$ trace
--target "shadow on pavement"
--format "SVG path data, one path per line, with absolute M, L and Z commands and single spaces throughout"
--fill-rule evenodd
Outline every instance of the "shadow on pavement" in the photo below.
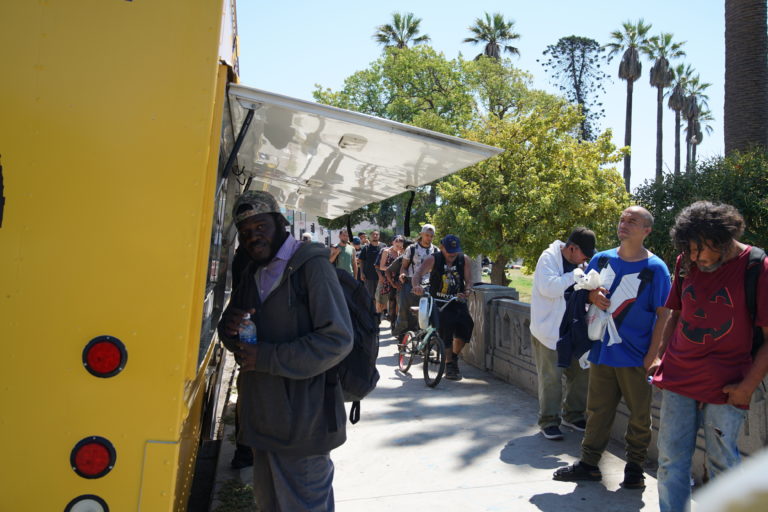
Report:
M 638 512 L 645 506 L 642 496 L 642 491 L 621 489 L 614 491 L 607 490 L 601 482 L 587 482 L 577 484 L 573 491 L 567 494 L 547 493 L 535 494 L 528 501 L 544 512 L 559 512 L 576 509 L 583 510 L 590 508 L 604 512 Z
M 581 435 L 575 435 L 565 431 L 566 439 L 562 441 L 552 441 L 544 439 L 538 431 L 536 434 L 519 437 L 511 440 L 505 445 L 500 454 L 500 459 L 507 464 L 530 466 L 532 468 L 554 470 L 569 464 L 563 459 L 563 455 L 568 455 L 577 460 L 580 456 L 580 447 Z

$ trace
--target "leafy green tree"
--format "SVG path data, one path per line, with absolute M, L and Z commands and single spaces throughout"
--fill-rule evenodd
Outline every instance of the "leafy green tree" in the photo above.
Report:
M 695 75 L 687 80 L 685 89 L 686 93 L 684 104 L 682 112 L 688 122 L 686 130 L 687 155 L 686 164 L 687 172 L 693 172 L 695 165 L 695 149 L 697 144 L 701 142 L 702 137 L 700 129 L 696 130 L 702 112 L 709 112 L 708 105 L 708 96 L 704 91 L 712 85 L 708 83 L 701 82 L 699 76 Z
M 666 175 L 661 182 L 646 182 L 635 190 L 635 196 L 638 202 L 649 210 L 655 217 L 654 229 L 646 243 L 649 249 L 664 259 L 670 268 L 674 268 L 676 253 L 670 241 L 669 232 L 678 213 L 685 207 L 698 200 L 706 200 L 731 204 L 741 212 L 746 222 L 746 229 L 741 241 L 753 245 L 768 247 L 768 203 L 765 199 L 768 195 L 768 154 L 759 149 L 744 153 L 734 152 L 726 157 L 712 158 L 700 164 L 691 172 L 680 175 Z
M 503 15 L 499 13 L 490 14 L 486 12 L 484 18 L 476 18 L 474 24 L 467 28 L 474 36 L 463 39 L 463 43 L 480 44 L 485 43 L 483 53 L 479 54 L 476 59 L 485 56 L 500 60 L 503 50 L 513 55 L 519 55 L 519 49 L 506 43 L 512 42 L 520 38 L 520 34 L 514 32 L 514 20 L 505 20 Z
M 597 135 L 597 123 L 604 113 L 604 109 L 598 99 L 598 95 L 604 91 L 603 82 L 607 75 L 601 68 L 605 49 L 596 41 L 588 38 L 572 35 L 558 40 L 557 44 L 547 46 L 543 53 L 546 59 L 542 64 L 568 100 L 579 105 L 584 116 L 579 129 L 579 138 L 583 140 L 593 140 Z
M 655 63 L 650 71 L 650 85 L 657 89 L 657 116 L 656 139 L 656 156 L 655 179 L 659 182 L 662 178 L 663 149 L 663 105 L 664 89 L 670 87 L 674 81 L 675 75 L 668 59 L 681 57 L 686 54 L 682 49 L 684 42 L 673 42 L 673 35 L 669 33 L 662 33 L 657 36 L 651 37 L 646 48 L 647 54 Z
M 460 59 L 447 60 L 444 55 L 425 45 L 412 48 L 390 48 L 366 69 L 355 73 L 346 79 L 341 91 L 333 91 L 316 86 L 313 96 L 318 102 L 365 113 L 453 135 L 459 135 L 471 125 L 478 112 L 476 101 L 467 84 L 466 63 Z M 356 214 L 380 226 L 388 226 L 395 220 L 402 224 L 410 192 L 404 193 L 377 204 L 364 207 Z M 436 190 L 431 184 L 418 188 L 410 220 L 411 228 L 426 221 L 427 214 L 436 207 Z
M 549 96 L 533 103 L 527 110 L 501 119 L 491 116 L 466 134 L 470 139 L 505 149 L 504 153 L 450 176 L 437 185 L 442 204 L 431 218 L 441 233 L 455 233 L 461 238 L 464 251 L 471 255 L 485 254 L 493 260 L 492 283 L 505 284 L 504 266 L 511 260 L 522 257 L 528 270 L 532 268 L 541 252 L 556 238 L 565 237 L 575 225 L 585 225 L 595 230 L 600 244 L 605 247 L 613 243 L 618 215 L 629 202 L 621 177 L 615 169 L 603 167 L 621 160 L 621 155 L 612 144 L 610 131 L 603 133 L 593 142 L 582 142 L 572 135 L 582 121 L 579 109 L 563 100 Z
M 609 49 L 609 58 L 622 52 L 618 76 L 627 83 L 627 92 L 625 126 L 625 146 L 631 147 L 632 106 L 633 100 L 633 83 L 640 78 L 642 71 L 642 64 L 640 60 L 640 54 L 647 51 L 648 40 L 647 35 L 652 27 L 641 19 L 635 23 L 627 21 L 622 24 L 622 29 L 612 32 L 610 36 L 612 41 L 605 46 Z M 626 191 L 630 190 L 631 166 L 631 153 L 627 152 L 624 157 L 624 178 Z
M 392 21 L 391 23 L 378 26 L 373 36 L 374 40 L 386 47 L 405 48 L 411 43 L 416 45 L 425 43 L 429 41 L 430 37 L 426 34 L 419 36 L 421 19 L 415 17 L 413 13 L 400 13 L 396 12 L 392 14 Z

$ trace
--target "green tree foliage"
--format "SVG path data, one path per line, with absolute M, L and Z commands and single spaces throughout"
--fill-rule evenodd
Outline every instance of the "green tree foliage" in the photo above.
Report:
M 371 64 L 369 68 L 355 73 L 346 79 L 340 92 L 316 86 L 313 96 L 318 102 L 385 118 L 456 136 L 461 135 L 471 124 L 477 115 L 477 103 L 467 84 L 468 78 L 465 61 L 459 59 L 447 60 L 444 55 L 425 45 L 412 48 L 388 48 L 383 56 Z M 402 225 L 405 210 L 410 194 L 405 189 L 402 194 L 373 205 L 366 206 L 352 213 L 353 218 L 368 220 L 380 226 L 389 226 L 394 221 Z M 435 186 L 427 185 L 419 188 L 413 206 L 410 224 L 412 229 L 425 222 L 428 214 L 437 207 Z M 341 220 L 328 224 L 324 218 L 321 224 L 337 227 L 337 223 L 345 224 Z
M 604 57 L 605 48 L 596 41 L 588 38 L 572 35 L 558 40 L 557 44 L 547 46 L 543 53 L 546 59 L 542 64 L 568 100 L 580 106 L 584 117 L 579 128 L 579 138 L 583 140 L 594 140 L 598 133 L 597 124 L 604 114 L 604 110 L 598 97 L 600 93 L 605 91 L 602 83 L 608 76 L 601 68 Z
M 476 18 L 474 24 L 467 29 L 475 35 L 462 40 L 466 43 L 477 44 L 485 43 L 483 52 L 475 58 L 488 57 L 500 60 L 503 52 L 505 51 L 513 55 L 519 55 L 519 51 L 516 47 L 506 44 L 520 38 L 520 34 L 514 32 L 514 20 L 505 20 L 501 13 L 490 14 L 486 12 L 484 18 Z
M 491 116 L 466 134 L 471 139 L 506 149 L 503 154 L 466 169 L 445 179 L 437 187 L 442 203 L 431 219 L 442 233 L 453 232 L 461 238 L 464 250 L 470 254 L 486 254 L 495 262 L 491 281 L 498 284 L 507 284 L 503 269 L 508 261 L 521 257 L 530 271 L 543 250 L 556 238 L 564 239 L 573 227 L 583 224 L 596 231 L 600 245 L 605 248 L 614 243 L 616 222 L 620 213 L 629 201 L 621 177 L 615 169 L 603 166 L 620 161 L 622 155 L 612 144 L 610 131 L 603 133 L 593 142 L 583 142 L 572 136 L 582 119 L 578 108 L 554 97 L 540 95 L 526 109 L 501 119 Z
M 698 200 L 706 200 L 731 204 L 741 212 L 746 222 L 746 230 L 741 242 L 768 248 L 768 155 L 762 149 L 745 153 L 735 152 L 727 157 L 717 157 L 699 164 L 694 171 L 679 175 L 667 174 L 661 183 L 647 181 L 635 190 L 636 199 L 655 216 L 654 230 L 646 241 L 649 249 L 664 259 L 672 269 L 675 262 L 676 254 L 669 239 L 669 230 L 674 224 L 675 216 L 685 207 Z
M 372 38 L 386 47 L 406 48 L 410 42 L 416 45 L 425 43 L 429 41 L 430 37 L 426 34 L 419 36 L 421 19 L 415 17 L 413 13 L 406 13 L 404 14 L 396 12 L 392 14 L 392 21 L 391 23 L 378 26 Z

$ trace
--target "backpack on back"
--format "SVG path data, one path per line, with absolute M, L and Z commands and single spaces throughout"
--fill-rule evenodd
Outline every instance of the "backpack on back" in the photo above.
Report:
M 360 401 L 374 389 L 379 379 L 379 373 L 376 367 L 379 348 L 379 334 L 378 319 L 373 302 L 363 283 L 354 278 L 349 272 L 338 268 L 334 268 L 341 286 L 351 319 L 354 338 L 352 351 L 336 366 L 326 372 L 326 386 L 330 388 L 340 385 L 346 402 L 352 402 L 349 419 L 352 424 L 358 423 L 360 416 Z M 334 391 L 330 389 L 325 394 L 324 406 L 329 423 L 329 432 L 335 432 L 338 428 L 334 411 Z M 292 285 L 297 295 L 302 301 L 307 302 L 307 292 L 305 288 L 303 273 L 301 269 L 292 275 Z

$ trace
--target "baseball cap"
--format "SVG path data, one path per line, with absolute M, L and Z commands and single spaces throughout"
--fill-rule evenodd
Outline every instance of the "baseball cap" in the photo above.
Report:
M 425 233 L 431 231 L 433 235 L 435 232 L 435 227 L 431 224 L 424 224 L 421 229 L 420 233 Z
M 354 236 L 352 239 L 352 245 L 361 244 L 361 241 L 359 237 L 358 236 Z
M 461 252 L 460 239 L 455 235 L 449 234 L 442 239 L 440 243 L 446 250 L 450 254 Z
M 263 191 L 250 191 L 250 189 L 237 198 L 233 210 L 233 218 L 236 225 L 248 218 L 259 214 L 268 213 L 273 213 L 282 214 L 275 198 L 267 192 Z
M 584 255 L 591 259 L 595 253 L 596 238 L 594 232 L 584 227 L 577 227 L 572 232 L 568 239 L 567 244 L 572 244 L 578 246 L 584 254 Z

